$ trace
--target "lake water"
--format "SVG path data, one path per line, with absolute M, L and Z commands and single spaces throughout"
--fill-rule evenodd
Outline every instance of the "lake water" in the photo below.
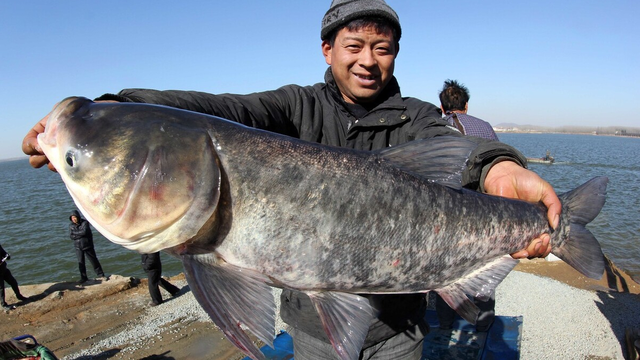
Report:
M 530 164 L 530 168 L 554 186 L 557 193 L 568 191 L 596 176 L 607 176 L 609 180 L 607 191 L 607 199 L 603 209 L 597 218 L 587 226 L 600 242 L 604 253 L 612 259 L 614 263 L 633 276 L 636 281 L 640 280 L 640 138 L 605 136 L 561 134 L 507 134 L 498 134 L 501 141 L 515 147 L 528 157 L 543 157 L 548 149 L 556 160 L 554 164 Z
M 76 208 L 59 175 L 46 169 L 33 169 L 26 158 L 22 160 L 0 162 L 0 242 L 5 250 L 10 253 L 12 257 L 7 264 L 20 284 L 35 284 L 48 282 L 77 281 L 80 277 L 73 242 L 69 237 L 69 215 Z M 106 274 L 117 274 L 125 276 L 147 277 L 142 269 L 139 254 L 112 243 L 93 229 L 94 243 L 98 258 Z M 177 259 L 162 253 L 163 274 L 171 276 L 181 272 L 183 267 Z M 87 259 L 87 273 L 90 278 L 96 275 Z
M 605 253 L 620 267 L 640 281 L 640 160 L 640 139 L 601 136 L 548 134 L 499 134 L 500 140 L 517 148 L 529 157 L 542 157 L 548 148 L 557 161 L 554 165 L 531 164 L 531 168 L 552 184 L 558 193 L 571 190 L 594 176 L 609 176 L 608 197 L 603 212 L 588 226 L 600 242 Z M 13 255 L 8 265 L 20 284 L 29 284 L 79 280 L 79 275 L 73 244 L 68 235 L 69 214 L 75 207 L 58 174 L 45 169 L 32 169 L 25 158 L 21 160 L 0 162 L 0 244 Z M 111 243 L 94 230 L 94 242 L 98 256 L 106 273 L 127 276 L 145 277 L 138 254 Z M 179 261 L 163 253 L 163 274 L 175 275 L 183 271 Z M 92 269 L 88 265 L 88 276 L 94 276 Z

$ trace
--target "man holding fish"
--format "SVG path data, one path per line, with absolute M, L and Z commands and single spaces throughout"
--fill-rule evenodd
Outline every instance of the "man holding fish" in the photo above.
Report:
M 402 144 L 411 140 L 461 135 L 442 121 L 437 106 L 414 98 L 403 98 L 393 73 L 401 35 L 399 19 L 395 11 L 382 0 L 334 0 L 323 19 L 321 28 L 322 52 L 329 67 L 325 74 L 325 82 L 310 86 L 287 85 L 275 90 L 245 95 L 229 94 L 211 94 L 189 91 L 162 91 L 142 89 L 125 89 L 116 94 L 105 94 L 95 101 L 134 102 L 164 105 L 218 116 L 250 126 L 326 145 L 362 150 L 375 150 Z M 552 187 L 537 175 L 525 168 L 526 160 L 518 151 L 502 143 L 477 139 L 477 146 L 470 154 L 463 174 L 464 186 L 484 193 L 546 204 L 549 225 L 554 228 L 558 225 L 561 204 Z M 423 293 L 410 294 L 366 295 L 376 313 L 364 342 L 361 355 L 363 359 L 420 359 L 424 334 L 429 329 L 424 320 L 425 302 Z M 285 289 L 281 298 L 281 317 L 291 326 L 296 359 L 333 359 L 336 355 L 312 303 L 304 293 Z M 48 163 L 53 168 L 39 146 L 36 136 L 45 131 L 48 115 L 35 125 L 23 140 L 23 151 L 29 156 L 32 167 L 41 167 Z M 544 234 L 532 241 L 527 248 L 512 254 L 513 258 L 544 257 L 550 253 L 549 234 Z

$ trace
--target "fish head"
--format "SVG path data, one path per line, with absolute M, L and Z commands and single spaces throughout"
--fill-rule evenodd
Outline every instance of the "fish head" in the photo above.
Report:
M 220 195 L 220 173 L 214 145 L 205 124 L 195 114 L 157 105 L 126 103 L 101 103 L 78 97 L 62 100 L 50 114 L 43 133 L 38 136 L 38 143 L 49 160 L 55 167 L 79 210 L 96 229 L 112 242 L 142 253 L 149 253 L 185 244 L 202 235 L 203 229 L 211 226 Z

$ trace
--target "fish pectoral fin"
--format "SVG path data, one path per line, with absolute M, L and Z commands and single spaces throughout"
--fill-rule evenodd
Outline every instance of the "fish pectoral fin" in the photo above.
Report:
M 442 299 L 465 320 L 472 324 L 476 323 L 479 313 L 479 309 L 467 296 L 457 283 L 455 283 L 446 287 L 435 290 Z
M 433 138 L 416 140 L 381 150 L 377 151 L 377 155 L 383 160 L 402 170 L 457 190 L 462 189 L 462 174 L 466 163 L 472 151 L 476 148 L 477 144 L 463 137 L 442 136 Z
M 479 309 L 466 295 L 481 299 L 487 299 L 493 296 L 498 285 L 510 272 L 517 265 L 518 260 L 513 259 L 510 255 L 505 255 L 485 265 L 479 269 L 472 272 L 458 281 L 443 288 L 435 290 L 447 304 L 469 323 L 475 324 L 479 313 Z
M 227 338 L 245 354 L 255 359 L 265 359 L 264 355 L 243 330 L 241 324 L 246 326 L 258 339 L 273 347 L 275 320 L 275 303 L 271 289 L 265 282 L 264 276 L 246 269 L 242 269 L 218 260 L 211 254 L 204 255 L 181 255 L 185 271 L 186 278 L 196 299 L 213 321 L 223 332 Z
M 373 312 L 368 299 L 354 294 L 335 292 L 307 292 L 315 307 L 319 315 L 326 333 L 336 351 L 341 359 L 348 360 L 358 359 L 371 323 Z

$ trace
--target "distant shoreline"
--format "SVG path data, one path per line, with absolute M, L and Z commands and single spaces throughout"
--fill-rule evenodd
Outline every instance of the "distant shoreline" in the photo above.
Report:
M 619 133 L 608 131 L 600 131 L 596 130 L 588 131 L 572 131 L 550 130 L 526 129 L 508 129 L 497 127 L 493 127 L 494 131 L 498 134 L 506 134 L 510 133 L 517 134 L 555 134 L 578 135 L 603 136 L 623 137 L 630 138 L 640 138 L 640 130 L 632 132 Z
M 14 157 L 12 158 L 0 159 L 0 162 L 6 162 L 20 160 L 28 160 L 28 158 L 24 157 Z
M 502 129 L 494 128 L 494 131 L 498 134 L 510 133 L 519 134 L 556 134 L 579 135 L 602 136 L 627 137 L 640 138 L 640 133 L 624 134 L 606 133 L 584 132 L 577 132 L 555 131 L 529 130 L 506 130 Z

